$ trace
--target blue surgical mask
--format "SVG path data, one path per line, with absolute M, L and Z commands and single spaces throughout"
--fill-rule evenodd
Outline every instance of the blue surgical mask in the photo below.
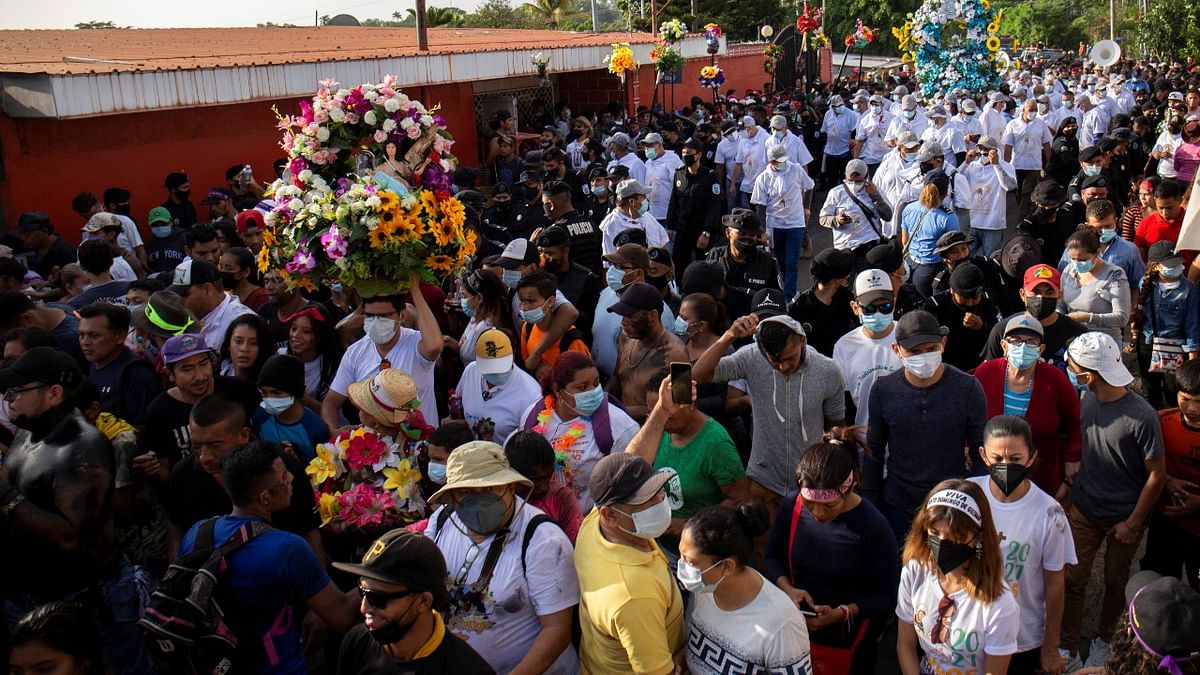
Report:
M 786 135 L 786 130 L 777 130 L 774 132 L 774 136 L 776 139 L 781 141 L 785 139 Z
M 165 238 L 171 235 L 173 227 L 169 225 L 153 226 L 151 228 L 152 234 L 156 237 L 161 238 Z
M 522 277 L 522 273 L 518 270 L 504 270 L 502 274 L 502 279 L 505 286 L 510 289 L 516 289 L 519 282 Z
M 331 292 L 336 293 L 343 293 L 343 285 L 339 282 L 335 282 L 330 284 L 330 288 Z
M 430 462 L 427 467 L 427 477 L 433 482 L 439 485 L 444 485 L 446 481 L 446 476 L 447 466 L 443 463 Z
M 606 282 L 609 288 L 615 291 L 621 289 L 624 285 L 625 272 L 614 265 L 609 267 L 606 273 Z
M 777 172 L 781 174 L 786 174 L 790 169 L 790 164 L 786 157 L 781 159 L 775 162 Z
M 460 298 L 460 307 L 463 313 L 469 318 L 475 318 L 475 310 L 468 304 L 468 300 L 464 297 L 465 298 Z
M 877 312 L 873 314 L 865 314 L 861 316 L 862 325 L 869 330 L 876 333 L 885 331 L 893 322 L 893 313 L 888 313 Z
M 273 417 L 277 417 L 292 407 L 295 399 L 291 396 L 285 397 L 264 397 L 261 402 L 260 407 Z
M 915 151 L 914 152 L 910 152 L 902 158 L 905 164 L 910 164 L 916 161 L 917 155 Z
M 650 208 L 649 199 L 642 200 L 639 211 L 642 215 L 648 212 Z
M 595 185 L 591 187 L 591 191 L 595 196 L 600 197 L 604 197 L 608 190 L 608 186 L 602 184 L 600 185 Z
M 1066 372 L 1070 382 L 1078 390 L 1083 390 L 1087 389 L 1087 385 L 1080 383 L 1077 375 L 1073 371 L 1068 368 Z
M 1035 363 L 1039 357 L 1038 348 L 1022 343 L 1014 345 L 1009 343 L 1006 357 L 1009 364 L 1019 370 L 1027 368 Z
M 1071 262 L 1075 270 L 1079 274 L 1084 274 L 1090 272 L 1093 268 L 1095 264 L 1095 259 L 1090 259 L 1085 261 L 1073 260 Z
M 674 332 L 682 338 L 688 335 L 689 324 L 680 316 L 676 316 L 674 323 Z
M 603 389 L 598 385 L 593 389 L 573 395 L 575 403 L 572 407 L 580 414 L 586 416 L 592 415 L 600 406 L 605 400 L 606 395 Z
M 501 386 L 507 383 L 511 378 L 514 370 L 510 368 L 508 371 L 501 373 L 491 373 L 483 374 L 483 378 L 490 386 Z
M 1066 110 L 1070 110 L 1074 108 L 1074 102 L 1067 100 L 1063 100 L 1061 104 L 1062 108 Z
M 1175 279 L 1179 279 L 1184 274 L 1184 265 L 1180 264 L 1172 267 L 1164 267 L 1160 269 L 1160 274 L 1166 278 Z
M 906 120 L 912 120 L 915 118 L 916 110 L 906 110 L 902 112 Z
M 1086 176 L 1094 176 L 1099 175 L 1102 169 L 1101 165 L 1086 165 L 1083 167 L 1083 171 Z
M 1117 231 L 1114 229 L 1101 229 L 1099 233 L 1099 239 L 1101 243 L 1106 244 L 1114 240 L 1117 235 Z
M 651 160 L 655 159 L 658 155 L 657 151 L 653 147 L 649 147 L 645 149 L 645 153 L 646 159 Z
M 542 321 L 545 317 L 545 311 L 541 306 L 532 310 L 521 310 L 520 315 L 523 321 L 530 324 L 536 324 Z

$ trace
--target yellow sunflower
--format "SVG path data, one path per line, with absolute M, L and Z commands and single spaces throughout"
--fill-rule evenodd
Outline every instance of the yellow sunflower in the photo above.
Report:
M 477 231 L 473 230 L 467 230 L 464 234 L 461 250 L 462 255 L 473 255 L 477 249 L 478 239 Z
M 435 254 L 426 258 L 425 262 L 427 267 L 431 270 L 449 273 L 455 269 L 456 263 L 455 259 L 449 256 L 440 254 Z
M 442 202 L 442 207 L 441 211 L 444 220 L 454 224 L 460 224 L 465 221 L 465 209 L 462 203 L 456 199 L 447 199 Z
M 275 230 L 272 228 L 268 228 L 263 231 L 263 244 L 265 248 L 273 246 L 277 241 Z
M 393 192 L 389 191 L 381 191 L 376 194 L 380 200 L 380 205 L 376 211 L 382 212 L 396 208 L 399 202 L 397 195 Z
M 439 246 L 447 246 L 456 238 L 457 234 L 456 228 L 452 223 L 442 219 L 433 226 L 432 231 L 435 239 L 435 243 Z
M 265 274 L 269 268 L 270 258 L 269 247 L 265 245 L 260 249 L 257 260 L 257 266 L 260 274 Z
M 992 36 L 987 39 L 986 44 L 987 47 L 990 52 L 997 52 L 1000 47 L 1000 40 L 997 36 Z

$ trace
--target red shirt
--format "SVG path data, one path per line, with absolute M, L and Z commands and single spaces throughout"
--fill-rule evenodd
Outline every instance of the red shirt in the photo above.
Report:
M 1177 242 L 1181 231 L 1185 211 L 1181 210 L 1176 220 L 1168 223 L 1159 212 L 1153 213 L 1142 220 L 1137 226 L 1135 236 L 1135 243 L 1141 249 L 1147 249 L 1156 242 L 1166 240 L 1173 243 Z M 1191 258 L 1195 256 L 1195 251 L 1183 253 L 1186 263 L 1190 266 Z
M 1178 408 L 1159 411 L 1160 421 L 1164 441 L 1166 470 L 1169 477 L 1191 481 L 1196 484 L 1200 484 L 1200 430 L 1187 427 L 1183 422 Z M 1200 517 L 1193 515 L 1171 519 L 1179 526 L 1196 536 L 1200 536 Z M 1161 511 L 1171 498 L 1165 489 L 1156 507 Z

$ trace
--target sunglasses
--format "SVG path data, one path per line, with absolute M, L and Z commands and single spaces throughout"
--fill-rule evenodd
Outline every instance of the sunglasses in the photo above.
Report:
M 874 303 L 860 306 L 863 314 L 872 315 L 878 313 L 889 314 L 893 313 L 894 307 L 894 302 L 884 302 L 882 303 Z
M 360 587 L 358 589 L 360 597 L 366 601 L 368 605 L 376 609 L 384 609 L 392 600 L 401 599 L 421 592 L 413 590 L 390 593 L 386 593 L 379 591 L 370 590 Z

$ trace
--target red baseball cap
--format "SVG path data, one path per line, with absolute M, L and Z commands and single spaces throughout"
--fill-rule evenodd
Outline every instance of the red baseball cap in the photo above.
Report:
M 236 219 L 236 229 L 239 235 L 245 234 L 251 226 L 261 231 L 265 228 L 265 222 L 262 213 L 254 209 L 238 212 Z
M 1045 264 L 1040 264 L 1029 268 L 1024 275 L 1023 287 L 1026 292 L 1032 292 L 1039 285 L 1043 283 L 1048 283 L 1058 292 L 1061 287 L 1061 275 L 1055 268 Z

